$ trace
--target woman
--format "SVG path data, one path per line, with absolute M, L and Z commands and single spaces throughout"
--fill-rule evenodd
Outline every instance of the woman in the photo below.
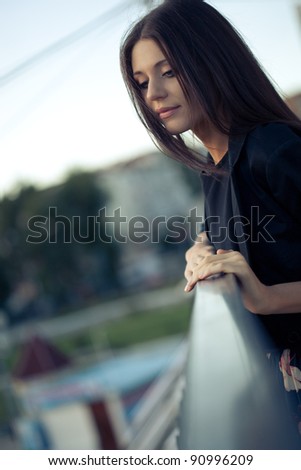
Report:
M 200 0 L 166 0 L 163 4 L 153 10 L 132 27 L 121 45 L 121 68 L 128 91 L 140 118 L 156 144 L 164 153 L 189 166 L 200 171 L 205 195 L 205 228 L 194 245 L 187 251 L 185 276 L 187 280 L 186 291 L 191 291 L 197 282 L 214 274 L 232 273 L 238 278 L 245 307 L 260 318 L 270 340 L 266 347 L 277 372 L 281 371 L 285 390 L 298 392 L 301 388 L 301 219 L 301 122 L 285 104 L 238 33 L 228 21 L 211 6 Z M 190 129 L 209 151 L 205 157 L 188 147 L 181 135 Z M 287 394 L 292 404 L 294 417 L 301 434 L 301 403 L 297 392 Z

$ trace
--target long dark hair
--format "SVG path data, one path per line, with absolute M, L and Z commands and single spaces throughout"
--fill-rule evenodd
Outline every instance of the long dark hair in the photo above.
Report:
M 208 167 L 207 159 L 187 146 L 181 135 L 171 135 L 145 103 L 140 90 L 133 77 L 132 62 L 132 51 L 135 44 L 142 38 L 154 40 L 162 51 L 172 69 L 176 71 L 177 77 L 185 95 L 192 107 L 198 106 L 206 113 L 208 118 L 216 128 L 226 135 L 243 134 L 253 129 L 258 125 L 270 122 L 283 122 L 301 130 L 301 122 L 282 99 L 240 35 L 230 23 L 213 7 L 201 0 L 165 0 L 163 4 L 154 9 L 136 23 L 125 36 L 121 44 L 120 55 L 121 71 L 128 91 L 139 117 L 157 146 L 162 152 L 191 167 L 199 170 Z

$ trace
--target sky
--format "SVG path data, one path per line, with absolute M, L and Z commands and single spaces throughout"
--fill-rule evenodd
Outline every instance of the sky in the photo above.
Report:
M 154 149 L 150 138 L 135 114 L 124 86 L 119 69 L 119 47 L 122 36 L 133 21 L 147 11 L 143 0 L 24 0 L 0 0 L 0 153 L 2 161 L 2 170 L 0 174 L 0 196 L 16 191 L 20 184 L 33 184 L 40 188 L 61 182 L 73 169 L 90 170 L 99 169 Z M 296 13 L 296 6 L 301 0 L 209 0 L 211 4 L 227 17 L 241 33 L 282 95 L 287 96 L 301 91 L 301 26 Z M 105 15 L 111 12 L 109 20 Z

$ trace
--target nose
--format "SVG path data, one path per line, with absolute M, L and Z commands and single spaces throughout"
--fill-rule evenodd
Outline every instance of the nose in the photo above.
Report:
M 151 102 L 165 98 L 167 95 L 167 91 L 164 86 L 162 82 L 158 79 L 154 80 L 149 80 L 147 91 L 147 95 L 146 97 L 149 102 Z

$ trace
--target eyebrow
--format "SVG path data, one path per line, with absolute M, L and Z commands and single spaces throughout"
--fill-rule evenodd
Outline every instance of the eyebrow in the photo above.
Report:
M 166 63 L 168 63 L 167 59 L 162 59 L 164 60 L 161 60 L 154 65 L 154 68 L 157 68 Z M 144 73 L 140 71 L 137 71 L 133 72 L 133 74 L 134 76 L 143 74 Z

